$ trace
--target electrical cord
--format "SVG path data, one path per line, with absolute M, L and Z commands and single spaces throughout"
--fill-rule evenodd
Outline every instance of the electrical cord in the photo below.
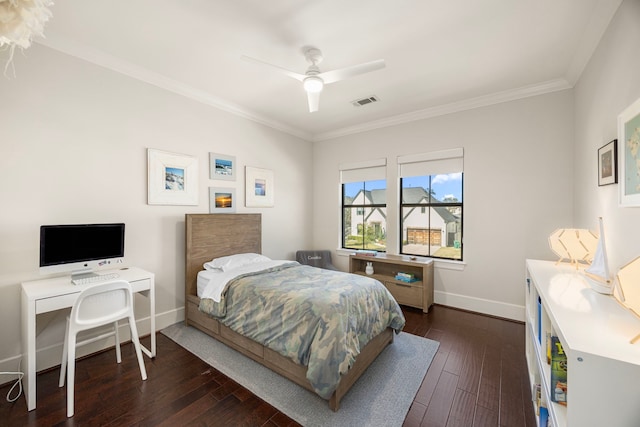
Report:
M 23 388 L 22 387 L 22 379 L 24 376 L 23 372 L 18 371 L 16 372 L 0 372 L 0 375 L 17 375 L 18 377 L 15 383 L 10 389 L 7 394 L 6 398 L 7 402 L 13 403 L 21 396 Z M 10 397 L 16 387 L 18 387 L 18 394 L 13 398 Z M 19 363 L 18 369 L 20 369 L 20 365 L 21 361 Z
M 22 372 L 0 372 L 0 375 L 16 375 L 19 377 L 18 378 L 7 394 L 6 399 L 10 403 L 14 402 L 21 396 L 22 392 L 22 378 L 24 377 L 24 373 Z M 11 398 L 11 395 L 16 387 L 17 385 L 18 387 L 18 394 L 13 398 Z

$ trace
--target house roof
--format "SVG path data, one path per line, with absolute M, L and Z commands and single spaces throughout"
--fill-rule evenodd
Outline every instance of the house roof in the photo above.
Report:
M 416 204 L 424 201 L 430 199 L 430 203 L 437 203 L 441 201 L 432 196 L 422 187 L 403 188 L 403 203 Z M 459 218 L 453 214 L 445 206 L 433 206 L 434 211 L 446 222 L 452 222 L 458 220 Z
M 412 187 L 403 189 L 403 203 L 415 204 L 419 203 L 430 198 L 430 203 L 437 203 L 441 201 L 429 195 L 425 189 L 421 187 Z M 357 199 L 361 193 L 373 204 L 386 204 L 386 189 L 377 189 L 375 190 L 362 190 L 356 195 L 352 201 Z M 453 222 L 459 220 L 457 216 L 450 212 L 448 208 L 444 206 L 432 206 L 434 211 L 446 222 Z M 383 216 L 386 217 L 384 212 L 380 211 Z M 373 209 L 369 214 L 369 216 L 373 213 Z

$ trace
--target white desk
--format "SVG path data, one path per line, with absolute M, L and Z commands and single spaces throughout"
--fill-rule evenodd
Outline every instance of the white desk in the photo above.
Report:
M 73 285 L 69 276 L 58 277 L 22 283 L 22 342 L 25 347 L 22 366 L 25 371 L 23 386 L 29 412 L 36 408 L 36 316 L 39 314 L 72 307 L 80 292 L 91 285 Z M 153 359 L 156 354 L 155 319 L 155 293 L 154 274 L 138 268 L 129 268 L 118 270 L 100 270 L 99 275 L 114 272 L 119 274 L 118 278 L 129 281 L 134 293 L 140 293 L 148 298 L 150 306 L 151 350 L 142 346 L 142 351 Z

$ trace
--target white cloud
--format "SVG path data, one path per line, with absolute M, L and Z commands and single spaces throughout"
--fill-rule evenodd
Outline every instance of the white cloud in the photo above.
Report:
M 432 184 L 440 184 L 445 183 L 451 181 L 460 181 L 462 178 L 462 173 L 452 173 L 450 174 L 444 174 L 436 175 L 432 180 Z

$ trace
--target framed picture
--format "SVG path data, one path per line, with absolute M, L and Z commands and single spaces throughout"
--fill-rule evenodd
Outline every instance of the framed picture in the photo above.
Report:
M 221 180 L 236 181 L 236 163 L 235 156 L 231 156 L 214 153 L 209 153 L 210 169 L 209 177 L 213 180 Z
M 625 207 L 640 206 L 640 99 L 638 99 L 618 116 L 618 141 L 620 141 L 620 162 L 621 166 L 620 193 L 620 205 Z
M 273 171 L 265 169 L 256 168 L 247 166 L 245 169 L 245 203 L 246 207 L 274 207 L 274 178 Z
M 148 205 L 198 205 L 198 162 L 196 157 L 173 153 L 148 148 Z
M 598 185 L 601 186 L 617 183 L 617 140 L 613 140 L 602 147 L 598 149 Z
M 209 187 L 209 213 L 234 213 L 236 210 L 235 188 L 225 188 Z

